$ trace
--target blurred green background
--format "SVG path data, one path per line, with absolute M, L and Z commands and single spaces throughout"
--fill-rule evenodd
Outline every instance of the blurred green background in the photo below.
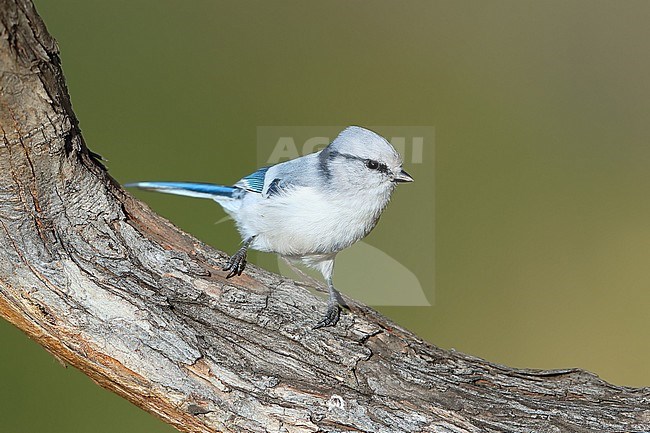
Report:
M 432 307 L 383 307 L 379 310 L 431 342 L 511 366 L 541 368 L 582 367 L 618 385 L 649 386 L 650 224 L 650 3 L 646 1 L 422 1 L 324 2 L 284 1 L 106 1 L 37 0 L 36 6 L 61 48 L 63 65 L 74 106 L 89 147 L 107 158 L 111 174 L 121 182 L 140 180 L 192 180 L 231 183 L 257 166 L 257 127 L 268 125 L 422 125 L 435 127 L 435 144 L 425 148 L 423 163 L 405 165 L 417 181 L 400 189 L 367 244 L 385 252 L 416 275 Z M 0 325 L 0 375 L 0 414 L 3 432 L 169 432 L 174 430 L 97 386 L 72 368 L 66 368 L 4 320 Z M 232 252 L 240 239 L 230 223 L 214 225 L 225 214 L 212 202 L 163 195 L 136 193 L 162 215 L 213 246 Z M 372 262 L 357 272 L 373 274 Z

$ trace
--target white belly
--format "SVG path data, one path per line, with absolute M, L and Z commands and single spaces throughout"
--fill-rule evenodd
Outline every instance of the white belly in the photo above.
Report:
M 315 190 L 309 187 L 296 187 L 285 193 L 265 198 L 258 194 L 248 194 L 244 197 L 236 217 L 238 227 L 244 239 L 251 236 L 257 236 L 250 247 L 263 251 L 275 252 L 282 255 L 299 257 L 317 254 L 330 254 L 339 252 L 366 236 L 375 225 L 388 199 L 369 200 L 367 195 L 350 195 L 344 196 Z

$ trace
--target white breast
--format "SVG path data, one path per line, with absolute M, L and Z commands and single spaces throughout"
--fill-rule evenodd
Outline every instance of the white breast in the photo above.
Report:
M 257 236 L 251 247 L 258 250 L 273 252 L 287 256 L 304 256 L 314 254 L 329 254 L 341 251 L 364 237 L 372 230 L 390 197 L 390 192 L 372 197 L 362 192 L 348 193 L 343 192 L 318 191 L 310 187 L 295 187 L 284 193 L 265 198 L 258 194 L 246 194 L 235 218 L 242 237 Z

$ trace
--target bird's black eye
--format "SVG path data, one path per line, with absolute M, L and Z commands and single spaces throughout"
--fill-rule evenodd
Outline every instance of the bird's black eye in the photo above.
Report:
M 376 170 L 378 169 L 380 165 L 377 161 L 371 160 L 366 160 L 366 165 L 369 169 Z

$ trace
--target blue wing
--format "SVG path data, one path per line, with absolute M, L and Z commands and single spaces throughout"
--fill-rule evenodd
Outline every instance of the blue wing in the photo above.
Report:
M 266 198 L 281 194 L 286 192 L 293 187 L 309 185 L 311 177 L 305 174 L 309 174 L 309 164 L 302 158 L 297 159 L 271 166 L 262 167 L 255 172 L 243 178 L 234 185 L 234 187 L 251 192 L 262 194 Z
M 234 185 L 236 187 L 252 192 L 258 193 L 262 193 L 264 186 L 266 174 L 270 166 L 259 168 L 256 172 L 255 172 L 243 178 Z

